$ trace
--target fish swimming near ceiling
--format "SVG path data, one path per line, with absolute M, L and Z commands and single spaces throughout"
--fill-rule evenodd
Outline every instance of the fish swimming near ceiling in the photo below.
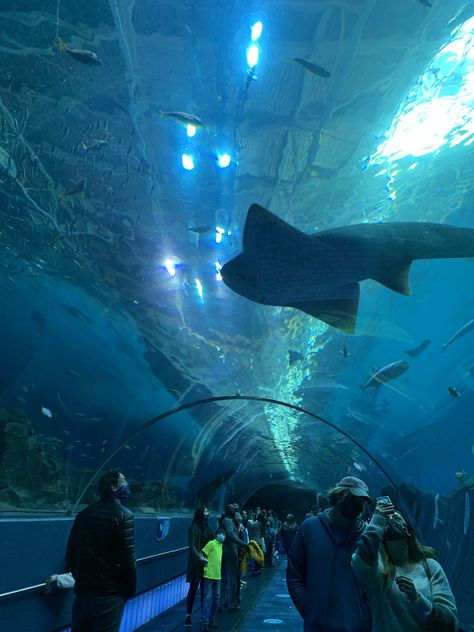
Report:
M 416 347 L 412 349 L 407 350 L 404 352 L 413 358 L 421 354 L 431 343 L 431 339 L 426 339 Z
M 198 225 L 196 226 L 188 226 L 188 230 L 197 234 L 204 234 L 208 233 L 212 231 L 212 227 L 209 225 Z
M 472 319 L 463 326 L 441 347 L 443 351 L 447 349 L 453 343 L 474 329 L 474 319 Z
M 455 398 L 459 398 L 461 397 L 461 393 L 459 391 L 456 387 L 451 387 L 450 385 L 447 390 L 450 395 Z
M 342 349 L 340 351 L 341 355 L 345 358 L 347 359 L 351 354 L 348 351 L 345 345 L 343 345 Z
M 330 73 L 326 69 L 312 62 L 296 57 L 297 58 L 291 58 L 286 61 L 293 61 L 301 66 L 313 74 L 323 78 L 330 78 Z
M 200 128 L 204 126 L 203 121 L 198 117 L 194 115 L 185 112 L 173 111 L 160 111 L 160 118 L 171 118 L 175 120 L 179 123 L 186 126 L 191 125 L 197 128 Z
M 348 333 L 354 333 L 357 319 L 361 280 L 372 279 L 401 294 L 410 295 L 409 276 L 411 263 L 418 259 L 474 257 L 474 229 L 420 222 L 379 223 L 345 226 L 308 235 L 294 228 L 258 204 L 253 204 L 248 211 L 243 234 L 242 252 L 223 266 L 221 272 L 224 283 L 235 292 L 255 302 L 262 304 L 295 308 Z
M 397 378 L 407 371 L 409 367 L 408 362 L 404 360 L 391 363 L 374 372 L 370 379 L 363 385 L 360 386 L 364 390 L 370 387 L 378 388 L 384 384 Z
M 83 49 L 78 49 L 70 47 L 59 37 L 55 37 L 54 43 L 57 49 L 61 53 L 66 52 L 78 61 L 79 61 L 85 64 L 94 65 L 102 65 L 102 61 L 95 52 Z

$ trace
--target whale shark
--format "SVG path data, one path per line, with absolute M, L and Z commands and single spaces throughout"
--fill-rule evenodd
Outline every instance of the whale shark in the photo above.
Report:
M 455 258 L 474 257 L 474 229 L 424 222 L 398 222 L 358 224 L 307 234 L 290 225 L 260 205 L 252 204 L 248 210 L 243 233 L 242 252 L 226 263 L 221 270 L 222 279 L 227 286 L 239 295 L 261 304 L 295 308 L 348 333 L 354 334 L 357 318 L 361 281 L 371 279 L 396 292 L 406 295 L 410 295 L 409 276 L 412 261 L 422 259 Z

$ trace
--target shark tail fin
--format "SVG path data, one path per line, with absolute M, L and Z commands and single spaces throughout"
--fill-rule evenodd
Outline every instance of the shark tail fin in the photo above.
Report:
M 376 275 L 375 274 L 373 279 L 392 290 L 405 295 L 410 295 L 411 293 L 409 281 L 410 267 L 411 267 L 412 259 L 410 258 L 384 264 L 382 264 L 380 269 Z

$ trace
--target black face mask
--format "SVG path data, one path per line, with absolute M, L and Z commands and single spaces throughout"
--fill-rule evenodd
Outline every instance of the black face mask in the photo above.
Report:
M 359 516 L 362 511 L 363 505 L 360 498 L 356 497 L 349 493 L 339 505 L 341 513 L 346 520 L 355 520 Z

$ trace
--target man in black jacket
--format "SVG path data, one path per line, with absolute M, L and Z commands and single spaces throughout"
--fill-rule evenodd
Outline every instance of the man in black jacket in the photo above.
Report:
M 132 512 L 123 505 L 122 501 L 130 495 L 129 485 L 120 470 L 113 470 L 104 474 L 100 479 L 98 484 L 101 500 L 88 506 L 76 516 L 69 538 L 66 555 L 68 566 L 75 579 L 75 598 L 72 617 L 72 632 L 118 632 L 126 599 L 134 594 L 136 589 L 136 568 L 134 538 L 134 518 Z

